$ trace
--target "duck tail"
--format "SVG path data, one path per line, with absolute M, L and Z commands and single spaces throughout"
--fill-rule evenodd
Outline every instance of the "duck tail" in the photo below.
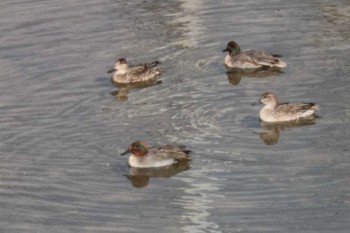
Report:
M 284 56 L 277 54 L 276 54 L 270 54 L 274 57 L 278 57 L 279 58 Z
M 158 61 L 154 61 L 148 64 L 149 69 L 150 68 L 153 68 L 157 66 L 160 62 Z
M 193 151 L 186 149 L 182 151 L 186 154 L 192 153 L 191 152 Z
M 311 109 L 315 110 L 319 110 L 320 108 L 321 107 L 317 104 L 313 103 L 308 103 Z
M 191 161 L 192 159 L 189 154 L 191 151 L 189 150 L 184 150 L 183 153 L 184 153 L 182 158 L 179 160 L 186 161 Z
M 188 154 L 192 152 L 191 150 L 187 149 L 185 145 L 179 145 L 179 147 L 182 151 L 183 152 L 188 155 Z
M 281 60 L 278 61 L 278 62 L 274 64 L 276 67 L 283 68 L 287 66 L 287 64 Z
M 283 68 L 287 66 L 288 65 L 279 58 L 283 57 L 282 55 L 276 54 L 270 54 L 274 57 L 273 66 L 281 68 Z
M 311 110 L 309 109 L 314 110 L 319 110 L 320 108 L 321 107 L 317 104 L 313 103 L 309 102 L 311 103 L 302 103 L 305 105 L 301 106 L 302 111 L 303 110 Z

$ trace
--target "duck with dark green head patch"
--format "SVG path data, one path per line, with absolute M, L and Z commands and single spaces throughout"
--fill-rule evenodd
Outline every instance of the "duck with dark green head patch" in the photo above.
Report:
M 264 51 L 249 50 L 245 51 L 241 51 L 240 46 L 234 41 L 230 41 L 227 45 L 226 49 L 223 50 L 223 52 L 228 52 L 225 58 L 225 65 L 229 68 L 247 69 L 252 70 L 263 68 L 283 68 L 288 65 L 280 59 L 281 55 L 269 53 Z

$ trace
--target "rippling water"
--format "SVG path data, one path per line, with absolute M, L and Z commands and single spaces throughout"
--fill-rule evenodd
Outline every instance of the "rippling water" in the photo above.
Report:
M 5 0 L 0 2 L 0 108 L 1 146 L 0 169 L 0 232 L 243 232 L 349 232 L 350 226 L 350 157 L 349 146 L 350 118 L 349 67 L 350 37 L 350 4 L 348 0 L 290 1 L 285 0 L 241 1 L 150 1 L 91 0 L 63 1 Z M 187 145 L 193 151 L 191 167 L 176 168 L 168 173 L 130 175 L 126 158 L 118 155 L 135 139 L 142 139 L 151 144 L 166 143 L 179 143 Z M 313 101 L 321 104 L 320 119 L 303 126 L 289 126 L 270 128 L 260 124 L 258 118 L 259 107 L 252 105 L 264 91 L 275 91 L 282 101 Z M 243 49 L 255 48 L 281 54 L 289 65 L 282 73 L 256 77 L 233 76 L 227 73 L 222 63 L 225 55 L 221 52 L 229 40 L 236 40 Z M 116 90 L 106 72 L 117 57 L 125 57 L 132 63 L 160 60 L 162 69 L 161 84 L 148 87 Z

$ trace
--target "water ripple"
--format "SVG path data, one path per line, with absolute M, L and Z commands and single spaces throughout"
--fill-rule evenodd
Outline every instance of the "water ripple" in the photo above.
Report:
M 349 45 L 348 2 L 344 0 L 303 2 L 281 1 L 161 1 L 65 1 L 55 2 L 22 0 L 1 2 L 0 27 L 1 31 L 0 42 L 1 149 L 0 164 L 0 232 L 160 232 L 217 232 L 347 232 L 349 228 L 348 174 L 349 166 L 349 80 L 348 51 Z M 125 176 L 128 172 L 127 158 L 118 156 L 131 142 L 141 138 L 151 144 L 178 143 L 187 145 L 192 152 L 191 168 L 169 178 L 161 177 L 151 180 L 145 188 L 136 190 Z M 274 91 L 284 101 L 299 101 L 316 102 L 321 105 L 320 118 L 313 124 L 300 127 L 264 128 L 258 120 L 259 107 L 251 106 L 265 91 Z M 229 40 L 237 40 L 243 49 L 260 49 L 282 54 L 288 65 L 279 76 L 229 78 L 223 65 L 225 54 L 221 52 Z M 116 90 L 106 72 L 117 57 L 126 57 L 130 63 L 160 61 L 162 84 L 120 91 L 121 99 L 111 95 Z

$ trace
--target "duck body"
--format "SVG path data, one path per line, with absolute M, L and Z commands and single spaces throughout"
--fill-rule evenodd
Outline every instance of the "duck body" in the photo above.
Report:
M 114 66 L 115 67 L 107 72 L 110 73 L 114 73 L 112 77 L 112 81 L 113 83 L 122 84 L 127 84 L 138 83 L 157 79 L 160 74 L 160 69 L 156 66 L 160 63 L 157 61 L 155 61 L 151 63 L 147 63 L 129 66 L 127 62 L 124 58 L 120 58 L 115 62 Z
M 264 51 L 260 51 L 252 50 L 242 51 L 237 43 L 233 41 L 228 43 L 227 48 L 222 52 L 228 52 L 225 58 L 225 65 L 229 68 L 234 68 L 248 70 L 254 70 L 262 68 L 283 68 L 288 65 L 280 59 L 281 55 L 269 53 Z
M 280 104 L 278 103 L 276 95 L 271 92 L 265 92 L 260 100 L 264 105 L 262 109 L 261 109 L 259 113 L 259 117 L 262 121 L 267 122 L 281 122 L 298 120 L 304 118 L 311 117 L 314 115 L 315 111 L 319 109 L 319 105 L 312 103 L 284 103 Z
M 121 154 L 123 155 L 129 153 L 133 153 L 129 157 L 128 162 L 131 167 L 139 168 L 143 168 L 162 167 L 167 166 L 181 162 L 187 162 L 191 160 L 189 156 L 190 150 L 187 150 L 185 146 L 174 145 L 154 146 L 149 146 L 141 141 L 136 141 L 129 146 L 128 150 Z

